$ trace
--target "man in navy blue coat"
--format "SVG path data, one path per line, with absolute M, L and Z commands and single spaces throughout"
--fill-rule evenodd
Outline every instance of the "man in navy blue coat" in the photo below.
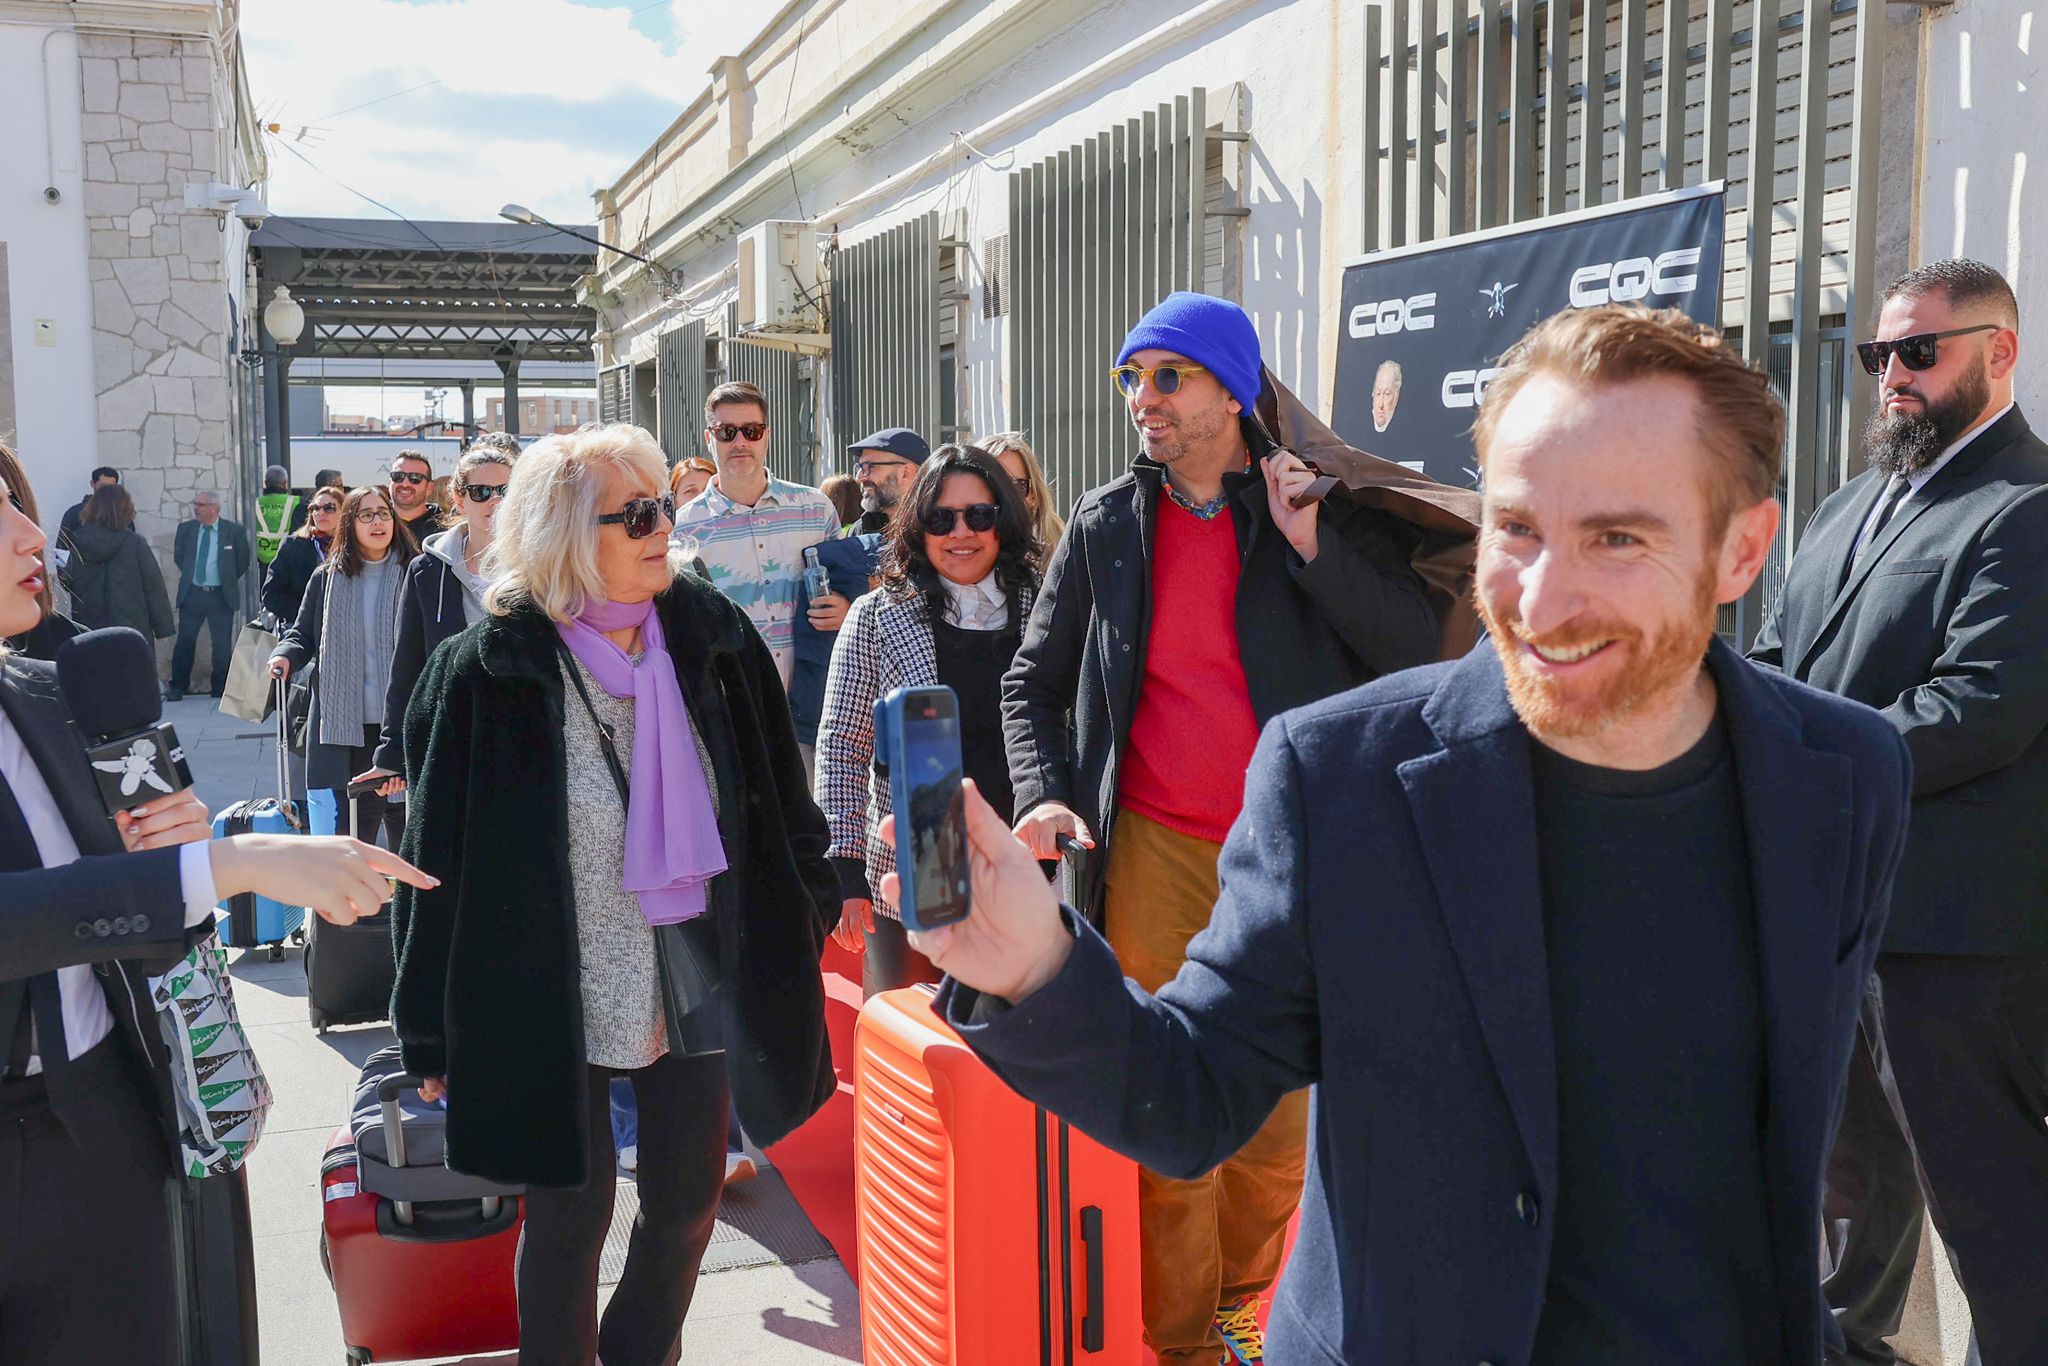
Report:
M 1841 1097 L 1863 983 L 1879 943 L 1907 815 L 1911 764 L 1896 731 L 1872 711 L 1752 668 L 1714 637 L 1715 608 L 1747 590 L 1775 537 L 1783 413 L 1764 376 L 1683 315 L 1612 306 L 1553 317 L 1504 358 L 1475 432 L 1485 478 L 1477 595 L 1492 641 L 1461 661 L 1395 675 L 1274 719 L 1265 729 L 1221 864 L 1222 898 L 1178 976 L 1153 997 L 1124 981 L 1103 938 L 1053 900 L 1029 853 L 973 798 L 973 913 L 914 942 L 951 976 L 939 1004 L 970 1043 L 1017 1089 L 1152 1168 L 1191 1177 L 1225 1160 L 1289 1091 L 1313 1084 L 1312 1146 L 1300 1234 L 1275 1302 L 1267 1341 L 1275 1363 L 1816 1363 L 1826 1318 L 1817 1283 L 1821 1175 Z

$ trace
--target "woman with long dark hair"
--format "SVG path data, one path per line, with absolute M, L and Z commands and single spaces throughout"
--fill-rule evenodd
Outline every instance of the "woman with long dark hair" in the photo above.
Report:
M 135 506 L 126 488 L 112 483 L 93 490 L 71 539 L 71 556 L 64 577 L 72 595 L 73 616 L 84 629 L 125 626 L 156 639 L 167 639 L 176 634 L 176 623 L 156 555 L 138 533 L 130 529 L 135 519 Z
M 51 584 L 54 575 L 42 575 L 34 596 L 39 613 L 35 624 L 19 634 L 0 637 L 0 652 L 14 650 L 27 659 L 52 660 L 57 646 L 81 631 L 76 622 L 55 610 Z M 7 487 L 7 502 L 33 524 L 40 522 L 39 507 L 23 466 L 14 451 L 4 443 L 0 443 L 0 482 Z
M 419 550 L 407 525 L 396 518 L 394 505 L 383 486 L 364 486 L 344 498 L 334 544 L 308 586 L 295 621 L 281 636 L 269 668 L 273 678 L 286 679 L 312 662 L 318 664 L 308 725 L 306 786 L 332 790 L 340 813 L 351 777 L 369 768 L 379 735 L 395 645 L 397 606 L 406 566 Z M 400 843 L 404 808 L 373 791 L 357 798 L 356 828 L 373 843 L 380 822 L 393 849 Z
M 1001 679 L 1016 650 L 1037 589 L 1041 550 L 1023 497 L 996 459 L 974 446 L 946 445 L 927 458 L 884 532 L 880 585 L 854 603 L 835 643 L 818 735 L 815 789 L 832 831 L 831 855 L 840 876 L 843 901 L 837 937 L 849 950 L 864 951 L 863 984 L 867 994 L 938 977 L 929 963 L 909 947 L 896 913 L 879 895 L 882 876 L 894 868 L 893 851 L 875 836 L 880 821 L 890 810 L 890 785 L 873 773 L 875 701 L 895 688 L 945 684 L 958 694 L 964 770 L 1006 822 L 1012 818 L 1012 790 L 1001 732 Z

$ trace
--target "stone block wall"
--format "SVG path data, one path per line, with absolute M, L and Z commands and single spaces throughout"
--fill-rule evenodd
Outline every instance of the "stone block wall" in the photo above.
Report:
M 84 192 L 88 227 L 99 461 L 119 468 L 138 511 L 137 529 L 161 549 L 167 572 L 171 535 L 197 488 L 218 487 L 230 509 L 237 503 L 239 462 L 232 444 L 228 319 L 230 306 L 222 216 L 183 207 L 186 185 L 234 178 L 224 173 L 226 104 L 210 43 L 82 33 Z

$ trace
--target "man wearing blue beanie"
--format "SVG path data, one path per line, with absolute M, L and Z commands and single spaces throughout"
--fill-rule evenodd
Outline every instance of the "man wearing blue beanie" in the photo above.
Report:
M 1063 833 L 1091 846 L 1076 899 L 1107 936 L 1125 973 L 1152 992 L 1174 976 L 1217 900 L 1219 850 L 1243 803 L 1245 775 L 1261 726 L 1275 714 L 1437 657 L 1441 624 L 1411 563 L 1417 534 L 1403 522 L 1351 499 L 1293 504 L 1317 475 L 1293 453 L 1275 447 L 1254 415 L 1265 384 L 1257 335 L 1249 317 L 1231 301 L 1183 291 L 1165 298 L 1129 332 L 1111 373 L 1142 446 L 1128 474 L 1083 496 L 1051 560 L 1005 688 L 1004 716 L 1020 838 L 1050 860 Z M 1237 1156 L 1193 1182 L 1141 1173 L 1140 1220 L 1145 1335 L 1163 1366 L 1261 1362 L 1260 1297 L 1278 1275 L 1288 1223 L 1301 1198 L 1308 1092 L 1290 1095 Z

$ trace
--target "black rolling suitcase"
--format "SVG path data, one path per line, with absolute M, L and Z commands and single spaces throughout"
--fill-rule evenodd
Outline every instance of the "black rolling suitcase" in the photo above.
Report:
M 246 1171 L 239 1169 L 195 1179 L 175 1176 L 172 1204 L 179 1300 L 183 1307 L 177 1361 L 183 1366 L 258 1366 L 259 1357 L 253 1241 Z
M 304 959 L 307 981 L 307 1003 L 310 1022 L 320 1034 L 335 1026 L 385 1022 L 395 981 L 395 958 L 391 934 L 391 918 L 387 909 L 349 925 L 338 925 L 313 916 L 308 918 Z M 351 787 L 343 793 L 352 836 L 358 837 L 355 797 L 358 789 Z

